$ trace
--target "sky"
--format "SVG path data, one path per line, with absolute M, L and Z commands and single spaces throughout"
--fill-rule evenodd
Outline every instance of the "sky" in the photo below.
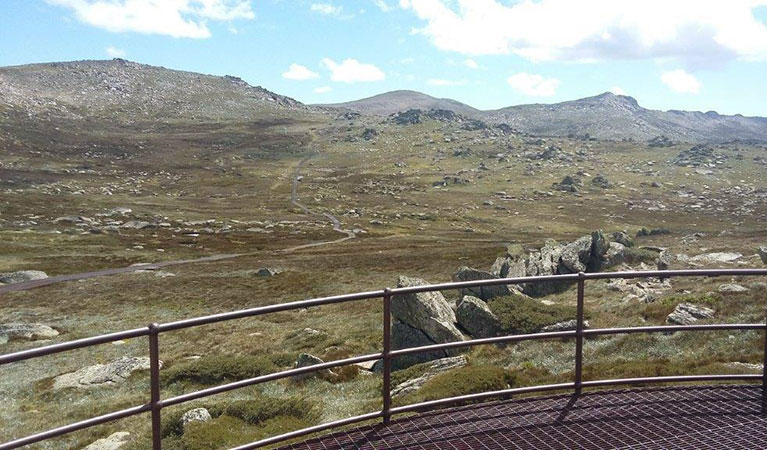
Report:
M 71 60 L 122 58 L 146 64 L 218 75 L 231 75 L 310 104 L 348 101 L 398 89 L 412 89 L 438 97 L 451 98 L 485 110 L 526 103 L 552 103 L 596 95 L 606 91 L 633 96 L 644 108 L 716 111 L 720 113 L 767 116 L 767 0 L 280 0 L 0 0 L 0 66 Z

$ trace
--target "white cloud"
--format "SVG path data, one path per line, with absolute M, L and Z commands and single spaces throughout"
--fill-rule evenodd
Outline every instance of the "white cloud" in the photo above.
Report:
M 532 61 L 570 61 L 585 62 L 605 60 L 654 58 L 677 59 L 691 66 L 722 63 L 733 59 L 754 60 L 767 60 L 767 25 L 752 14 L 755 7 L 767 4 L 767 0 L 647 0 L 639 1 L 617 0 L 551 0 L 508 2 L 497 0 L 399 0 L 400 7 L 412 11 L 425 25 L 413 32 L 426 36 L 440 49 L 470 55 L 514 53 Z
M 464 62 L 464 65 L 472 69 L 477 69 L 480 67 L 478 63 L 472 59 L 471 58 L 467 58 Z
M 253 19 L 255 16 L 251 8 L 249 0 L 46 0 L 51 4 L 71 8 L 81 22 L 112 32 L 136 32 L 146 34 L 158 34 L 181 38 L 207 38 L 212 35 L 207 25 L 207 21 L 221 21 L 226 22 L 238 19 Z
M 433 86 L 461 86 L 466 84 L 466 80 L 456 80 L 436 79 L 429 79 L 426 84 Z
M 330 92 L 332 89 L 331 87 L 327 86 L 322 86 L 320 87 L 314 88 L 313 91 L 315 93 L 321 94 Z
M 549 97 L 555 95 L 557 87 L 560 83 L 559 79 L 551 78 L 546 78 L 537 74 L 529 74 L 524 72 L 520 72 L 509 77 L 507 81 L 512 88 L 517 91 L 526 95 L 531 96 Z
M 620 87 L 616 86 L 614 86 L 608 91 L 616 95 L 627 95 L 626 91 Z
M 392 8 L 387 4 L 385 0 L 372 0 L 373 3 L 383 12 L 389 12 Z
M 343 10 L 343 6 L 337 6 L 327 3 L 315 3 L 310 6 L 310 11 L 317 12 L 321 14 L 335 16 L 339 16 Z
M 321 61 L 331 72 L 331 80 L 339 82 L 351 83 L 356 82 L 368 82 L 384 80 L 386 74 L 373 64 L 369 64 L 361 63 L 355 59 L 350 58 L 338 63 L 329 58 L 325 58 Z
M 319 74 L 312 71 L 305 66 L 298 64 L 292 63 L 287 71 L 282 73 L 282 77 L 287 79 L 296 80 L 307 80 L 312 79 L 319 78 Z
M 676 93 L 685 93 L 698 94 L 703 84 L 692 75 L 681 69 L 664 72 L 661 76 L 661 81 Z
M 126 56 L 126 52 L 122 49 L 117 48 L 113 46 L 109 46 L 105 48 L 105 50 L 108 56 L 114 58 L 122 58 Z

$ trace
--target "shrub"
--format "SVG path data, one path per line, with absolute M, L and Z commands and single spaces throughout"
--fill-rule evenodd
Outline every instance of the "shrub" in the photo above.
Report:
M 315 411 L 314 404 L 304 399 L 294 397 L 282 398 L 262 396 L 257 396 L 257 398 L 248 400 L 240 400 L 219 404 L 213 405 L 209 410 L 212 416 L 217 416 L 226 415 L 238 418 L 249 424 L 256 425 L 274 418 L 282 416 L 290 416 L 311 422 L 317 419 L 317 415 Z
M 633 247 L 627 247 L 624 251 L 624 258 L 625 262 L 630 264 L 649 263 L 654 263 L 658 257 L 659 253 L 655 251 Z
M 509 372 L 510 385 L 515 388 L 518 387 L 534 386 L 538 385 L 551 383 L 555 381 L 554 377 L 547 369 L 536 366 L 530 362 L 526 362 L 519 367 L 511 369 Z
M 458 368 L 431 378 L 415 393 L 405 397 L 402 401 L 408 403 L 415 403 L 489 391 L 501 390 L 508 388 L 510 380 L 509 374 L 503 368 L 492 366 L 481 366 L 469 366 Z
M 162 372 L 165 384 L 181 381 L 187 381 L 202 384 L 220 384 L 259 376 L 278 371 L 280 367 L 285 367 L 293 363 L 296 357 L 283 354 L 248 356 L 224 355 L 206 356 L 194 361 L 184 362 L 173 366 Z
M 179 449 L 188 450 L 217 450 L 225 448 L 231 448 L 241 444 L 257 440 L 255 430 L 243 421 L 234 417 L 226 416 L 222 416 L 207 422 L 195 422 L 188 424 L 186 430 L 179 440 Z
M 525 334 L 538 332 L 545 326 L 574 319 L 576 315 L 576 308 L 571 306 L 551 305 L 546 305 L 536 300 L 516 295 L 495 298 L 488 303 L 491 310 L 499 319 L 503 332 L 508 334 L 517 333 Z

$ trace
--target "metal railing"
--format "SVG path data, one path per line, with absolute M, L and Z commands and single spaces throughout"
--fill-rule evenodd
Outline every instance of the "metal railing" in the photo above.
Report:
M 160 324 L 153 323 L 146 327 L 41 347 L 0 356 L 0 366 L 52 354 L 133 338 L 148 336 L 150 361 L 150 402 L 145 404 L 99 416 L 0 444 L 0 450 L 13 449 L 64 435 L 72 432 L 143 413 L 151 413 L 153 450 L 161 449 L 161 409 L 210 396 L 266 382 L 351 364 L 381 360 L 383 376 L 383 408 L 379 411 L 322 424 L 272 437 L 238 447 L 234 450 L 251 449 L 346 425 L 380 418 L 387 425 L 393 415 L 468 401 L 502 397 L 525 393 L 572 389 L 575 395 L 579 395 L 584 387 L 680 382 L 762 380 L 762 404 L 767 406 L 767 323 L 734 324 L 672 325 L 618 328 L 584 329 L 584 313 L 585 281 L 592 280 L 647 278 L 742 276 L 767 276 L 767 269 L 715 269 L 711 270 L 692 270 L 588 273 L 482 280 L 406 287 L 326 297 L 249 309 Z M 291 310 L 375 298 L 383 299 L 383 352 L 358 356 L 251 378 L 164 399 L 160 391 L 160 374 L 159 335 L 167 332 L 232 320 Z M 500 336 L 393 350 L 391 346 L 391 302 L 393 296 L 456 289 L 535 283 L 542 282 L 577 282 L 576 330 Z M 514 388 L 473 394 L 396 407 L 391 407 L 391 362 L 394 357 L 419 353 L 480 345 L 563 338 L 575 338 L 575 369 L 573 382 Z M 683 331 L 709 331 L 713 330 L 764 330 L 764 366 L 762 374 L 696 375 L 596 380 L 582 381 L 584 338 L 604 335 L 642 333 L 659 333 Z

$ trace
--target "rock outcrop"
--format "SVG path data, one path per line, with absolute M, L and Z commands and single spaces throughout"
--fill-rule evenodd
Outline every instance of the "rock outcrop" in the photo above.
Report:
M 413 294 L 395 295 L 392 299 L 392 315 L 395 321 L 392 328 L 392 346 L 396 349 L 464 340 L 465 338 L 456 326 L 457 320 L 454 312 L 450 305 L 440 292 L 423 292 Z M 457 354 L 455 351 L 409 355 L 401 358 L 396 358 L 391 362 L 394 368 L 403 368 L 416 363 Z M 400 276 L 398 280 L 398 287 L 409 287 L 429 284 L 422 279 Z
M 763 263 L 763 264 L 767 264 L 767 246 L 760 246 L 757 251 Z
M 46 325 L 37 323 L 8 323 L 6 324 L 0 324 L 0 344 L 15 340 L 40 340 L 49 339 L 58 336 L 59 332 L 52 328 Z
M 180 419 L 180 424 L 183 430 L 189 423 L 196 422 L 207 422 L 213 419 L 208 410 L 204 408 L 195 408 L 184 413 Z
M 505 296 L 511 293 L 510 287 L 506 285 L 498 285 L 494 286 L 487 286 L 466 288 L 461 290 L 461 296 L 474 296 L 486 301 L 496 297 Z M 452 281 L 457 282 L 475 281 L 489 279 L 496 279 L 503 276 L 504 269 L 502 266 L 499 270 L 499 275 L 493 274 L 493 268 L 491 268 L 491 272 L 487 272 L 463 266 L 452 276 Z M 508 275 L 508 266 L 505 270 Z
M 689 325 L 700 319 L 707 319 L 713 317 L 715 311 L 712 309 L 687 303 L 679 303 L 672 313 L 667 318 L 667 322 L 672 324 L 685 325 Z
M 150 361 L 148 357 L 122 357 L 107 364 L 99 364 L 82 368 L 74 372 L 66 373 L 58 376 L 54 378 L 53 389 L 56 390 L 67 388 L 87 388 L 108 386 L 120 383 L 122 382 L 135 372 L 143 370 L 149 370 L 150 366 Z
M 453 369 L 466 366 L 467 360 L 465 356 L 456 356 L 458 357 L 445 358 L 439 359 L 431 362 L 423 375 L 405 381 L 397 385 L 392 388 L 392 397 L 397 398 L 415 392 L 429 380 L 435 376 Z
M 48 276 L 45 272 L 36 270 L 25 270 L 21 271 L 6 273 L 0 273 L 0 284 L 10 284 L 19 283 L 48 278 Z
M 456 315 L 459 326 L 475 338 L 483 338 L 496 336 L 499 332 L 501 328 L 500 322 L 496 316 L 482 299 L 471 296 L 464 296 L 456 309 Z
M 524 274 L 514 276 L 539 276 L 599 271 L 606 264 L 609 247 L 609 243 L 601 231 L 596 231 L 589 236 L 585 236 L 571 243 L 563 245 L 549 239 L 540 250 L 529 254 L 524 259 Z M 554 282 L 544 282 L 540 283 L 526 283 L 521 286 L 522 293 L 533 296 L 543 296 L 558 292 L 566 288 L 568 283 Z M 513 263 L 510 267 L 510 272 L 515 265 Z

